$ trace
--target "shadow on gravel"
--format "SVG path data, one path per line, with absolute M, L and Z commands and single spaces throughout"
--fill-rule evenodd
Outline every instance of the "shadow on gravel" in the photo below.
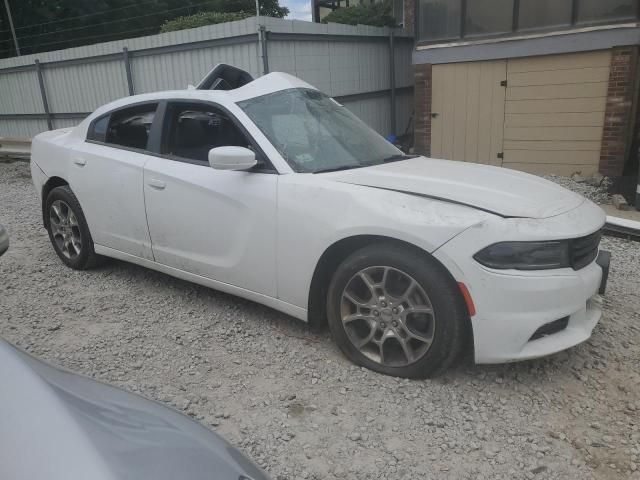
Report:
M 191 296 L 195 296 L 219 307 L 242 310 L 246 317 L 259 322 L 264 322 L 280 331 L 284 335 L 295 338 L 317 342 L 330 341 L 327 328 L 316 330 L 304 322 L 279 311 L 252 301 L 168 275 L 151 269 L 115 259 L 109 259 L 102 265 L 90 271 L 106 277 L 118 277 L 122 282 L 132 281 L 144 289 L 144 284 L 148 283 L 148 288 L 163 288 L 170 292 L 176 292 Z

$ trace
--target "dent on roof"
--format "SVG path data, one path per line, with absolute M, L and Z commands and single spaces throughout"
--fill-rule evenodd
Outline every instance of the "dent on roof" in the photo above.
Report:
M 315 88 L 294 76 L 284 73 L 277 72 L 271 73 L 255 79 L 247 72 L 237 67 L 226 64 L 218 64 L 203 78 L 196 88 L 198 90 L 227 91 L 234 101 L 242 100 L 290 88 Z
M 294 88 L 303 88 L 316 89 L 315 87 L 292 75 L 280 72 L 275 72 L 263 76 L 241 87 L 228 92 L 233 101 L 239 101 L 260 96 L 278 91 Z

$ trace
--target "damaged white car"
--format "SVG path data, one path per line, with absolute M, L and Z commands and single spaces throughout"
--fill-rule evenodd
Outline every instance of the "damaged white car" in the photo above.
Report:
M 386 374 L 416 378 L 433 375 L 447 368 L 465 346 L 473 347 L 476 363 L 494 363 L 534 358 L 560 351 L 586 340 L 601 316 L 598 293 L 604 290 L 609 254 L 599 251 L 600 231 L 606 217 L 599 207 L 580 196 L 538 177 L 502 168 L 405 155 L 335 101 L 299 79 L 284 73 L 272 73 L 254 80 L 242 70 L 220 64 L 196 89 L 130 96 L 101 107 L 76 127 L 39 134 L 33 141 L 31 169 L 35 186 L 42 199 L 43 220 L 56 253 L 70 268 L 87 269 L 104 257 L 115 257 L 258 302 L 314 324 L 327 320 L 338 346 L 355 363 Z

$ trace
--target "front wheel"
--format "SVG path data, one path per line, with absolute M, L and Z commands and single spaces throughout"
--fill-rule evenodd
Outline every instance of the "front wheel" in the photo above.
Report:
M 345 355 L 355 363 L 384 374 L 409 378 L 425 378 L 444 371 L 458 355 L 463 340 L 464 322 L 468 320 L 468 315 L 456 283 L 443 266 L 425 252 L 389 243 L 368 246 L 350 255 L 337 269 L 330 284 L 327 301 L 327 307 L 329 326 L 338 345 Z

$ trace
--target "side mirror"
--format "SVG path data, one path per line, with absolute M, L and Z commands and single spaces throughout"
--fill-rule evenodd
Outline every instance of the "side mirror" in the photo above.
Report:
M 9 246 L 9 239 L 8 234 L 4 227 L 0 224 L 0 256 L 1 256 L 8 250 Z
M 208 154 L 208 160 L 211 167 L 220 170 L 236 170 L 238 171 L 247 170 L 255 166 L 257 162 L 254 152 L 248 148 L 233 146 L 225 146 L 211 149 Z

